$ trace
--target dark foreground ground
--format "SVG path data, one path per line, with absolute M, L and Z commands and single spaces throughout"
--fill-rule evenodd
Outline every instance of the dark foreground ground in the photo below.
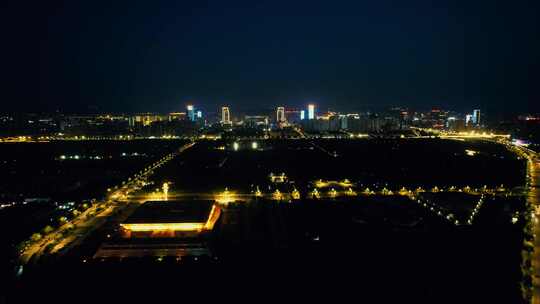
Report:
M 379 210 L 390 215 L 375 218 L 356 203 L 346 202 L 341 203 L 307 201 L 295 204 L 252 203 L 229 207 L 222 216 L 214 232 L 207 240 L 214 253 L 213 257 L 183 257 L 179 262 L 173 257 L 158 261 L 156 257 L 116 260 L 93 260 L 88 257 L 96 248 L 86 247 L 60 259 L 26 270 L 25 275 L 10 288 L 9 303 L 25 303 L 36 300 L 40 303 L 104 302 L 160 302 L 166 299 L 173 303 L 196 299 L 200 301 L 218 300 L 259 302 L 264 300 L 285 301 L 313 301 L 322 299 L 334 302 L 352 301 L 366 303 L 520 303 L 520 250 L 521 242 L 519 225 L 494 224 L 491 220 L 497 208 L 488 208 L 475 226 L 455 227 L 418 209 L 413 213 L 399 213 L 391 202 L 382 201 Z M 402 223 L 416 222 L 413 226 L 396 225 L 394 220 L 399 217 Z
M 92 260 L 92 256 L 118 223 L 109 223 L 87 238 L 82 246 L 62 257 L 45 259 L 38 265 L 25 267 L 22 277 L 2 284 L 0 292 L 9 303 L 97 303 L 164 302 L 177 303 L 189 301 L 206 302 L 213 300 L 232 302 L 291 301 L 309 302 L 313 301 L 375 303 L 521 303 L 521 253 L 523 241 L 523 223 L 511 224 L 512 214 L 525 211 L 523 200 L 511 198 L 487 199 L 472 226 L 456 226 L 403 197 L 393 196 L 338 200 L 308 200 L 290 204 L 265 201 L 229 205 L 206 241 L 213 254 L 209 257 L 164 258 L 160 261 L 156 257 L 116 260 Z M 231 150 L 232 142 L 200 142 L 154 174 L 152 189 L 166 181 L 171 183 L 171 193 L 200 192 L 215 193 L 226 188 L 247 193 L 256 185 L 269 194 L 274 190 L 267 186 L 269 173 L 285 173 L 304 194 L 311 181 L 321 179 L 341 180 L 347 177 L 361 188 L 386 185 L 391 189 L 442 186 L 520 186 L 523 182 L 523 162 L 499 146 L 487 143 L 431 140 L 426 141 L 406 140 L 326 141 L 261 141 L 259 150 L 250 149 L 251 141 L 242 142 L 239 151 Z M 475 156 L 467 156 L 466 149 L 479 151 Z M 469 212 L 473 206 L 464 206 L 463 210 Z M 453 204 L 444 207 L 452 210 L 457 207 Z M 477 201 L 466 199 L 459 204 Z

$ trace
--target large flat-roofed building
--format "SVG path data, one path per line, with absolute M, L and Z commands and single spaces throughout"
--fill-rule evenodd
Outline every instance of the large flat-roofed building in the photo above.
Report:
M 101 245 L 93 258 L 160 256 L 187 256 L 212 255 L 207 245 L 207 236 L 212 230 L 221 213 L 220 206 L 213 201 L 193 200 L 191 201 L 152 201 L 146 202 L 137 208 L 120 226 L 120 233 L 112 240 Z
M 120 226 L 124 237 L 128 238 L 139 237 L 179 237 L 196 236 L 202 232 L 212 230 L 220 212 L 219 207 L 212 201 L 153 201 L 142 204 L 124 223 L 120 224 Z

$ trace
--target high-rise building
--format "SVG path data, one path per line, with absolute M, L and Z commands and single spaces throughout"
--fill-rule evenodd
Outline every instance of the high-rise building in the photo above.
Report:
M 200 119 L 202 118 L 202 111 L 198 110 L 197 113 L 197 118 Z
M 169 119 L 168 115 L 162 115 L 150 113 L 145 113 L 143 114 L 139 114 L 134 116 L 130 119 L 129 124 L 131 126 L 140 125 L 144 126 L 148 126 L 156 122 L 165 121 Z
M 182 112 L 172 112 L 174 113 L 169 113 L 168 118 L 169 121 L 174 121 L 185 120 L 186 118 L 186 113 Z
M 285 116 L 285 111 L 284 107 L 277 107 L 277 114 L 276 121 L 279 123 L 285 122 L 286 121 Z
M 269 121 L 269 117 L 268 116 L 254 115 L 246 115 L 243 120 L 245 125 L 251 127 L 265 127 L 267 126 Z
M 300 113 L 300 120 L 304 120 L 305 118 L 305 110 L 301 110 Z
M 315 106 L 316 105 L 310 104 L 308 106 L 308 119 L 311 120 L 315 118 Z
M 479 126 L 480 124 L 480 110 L 478 109 L 474 109 L 476 110 L 473 110 L 472 118 L 472 122 L 475 126 Z
M 465 129 L 465 122 L 463 119 L 459 119 L 453 116 L 448 118 L 446 124 L 446 128 L 451 131 L 464 131 Z
M 193 105 L 187 105 L 187 114 L 190 121 L 195 121 L 195 109 Z
M 473 118 L 471 114 L 466 114 L 465 123 L 466 126 L 469 127 L 471 126 L 473 122 Z
M 224 106 L 223 108 L 222 106 L 222 112 L 221 123 L 224 124 L 231 124 L 230 114 L 229 107 Z

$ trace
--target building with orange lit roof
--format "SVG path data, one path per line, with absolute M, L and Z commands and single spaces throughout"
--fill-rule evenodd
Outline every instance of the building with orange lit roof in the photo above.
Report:
M 125 221 L 120 225 L 123 237 L 127 238 L 148 237 L 182 237 L 195 236 L 203 232 L 212 230 L 214 225 L 218 218 L 220 213 L 220 207 L 212 201 L 151 201 L 143 204 Z
M 221 213 L 220 206 L 213 201 L 199 200 L 191 201 L 152 201 L 146 202 L 137 208 L 124 222 L 120 224 L 119 235 L 101 245 L 93 258 L 129 257 L 156 256 L 165 256 L 210 255 L 210 251 L 206 245 L 207 236 L 212 230 Z

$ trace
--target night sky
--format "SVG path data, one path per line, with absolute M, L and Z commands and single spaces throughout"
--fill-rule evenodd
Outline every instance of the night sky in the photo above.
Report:
M 374 109 L 397 105 L 424 108 L 438 106 L 467 111 L 478 106 L 487 111 L 539 112 L 540 90 L 540 1 L 384 1 L 229 1 L 19 1 L 1 10 L 1 101 L 3 111 L 165 111 L 183 110 L 187 102 L 192 101 L 204 110 L 213 111 L 223 103 L 235 109 L 252 109 L 282 105 L 297 107 L 314 100 L 323 109 L 351 110 Z

